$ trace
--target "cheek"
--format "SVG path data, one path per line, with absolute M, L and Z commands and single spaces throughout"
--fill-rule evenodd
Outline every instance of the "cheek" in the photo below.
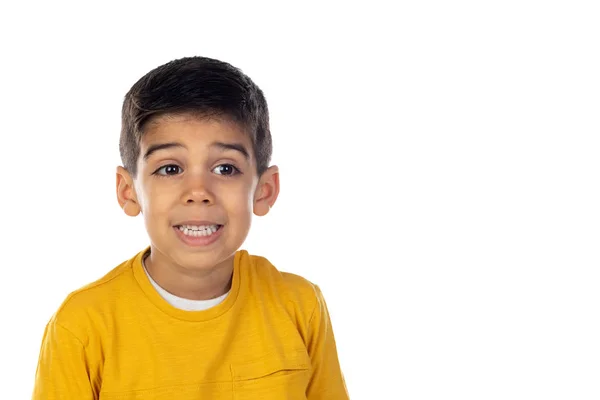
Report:
M 252 212 L 253 204 L 253 196 L 250 190 L 246 187 L 242 187 L 233 192 L 231 192 L 226 196 L 224 198 L 225 203 L 229 213 L 233 215 L 236 215 L 241 218 Z
M 144 194 L 144 207 L 143 207 L 147 214 L 158 216 L 162 214 L 166 214 L 172 207 L 175 200 L 176 192 L 175 190 L 159 190 L 159 188 L 153 187 L 149 187 Z

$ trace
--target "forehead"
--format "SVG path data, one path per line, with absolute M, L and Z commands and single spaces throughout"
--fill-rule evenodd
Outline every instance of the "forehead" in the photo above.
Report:
M 178 142 L 183 144 L 187 147 L 206 146 L 216 141 L 225 142 L 234 142 L 244 145 L 247 149 L 249 153 L 252 153 L 251 141 L 249 136 L 243 127 L 239 124 L 227 118 L 214 116 L 208 117 L 203 117 L 185 114 L 181 115 L 174 115 L 170 114 L 157 117 L 148 122 L 143 131 L 144 131 L 140 141 L 140 146 L 142 150 L 153 144 L 163 142 Z

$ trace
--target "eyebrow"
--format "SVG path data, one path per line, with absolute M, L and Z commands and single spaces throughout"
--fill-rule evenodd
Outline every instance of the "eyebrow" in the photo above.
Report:
M 143 158 L 145 162 L 154 152 L 155 152 L 160 150 L 172 148 L 186 148 L 183 144 L 175 142 L 171 142 L 167 143 L 163 143 L 150 145 L 148 149 L 145 153 Z
M 229 143 L 219 142 L 215 142 L 213 143 L 212 143 L 211 147 L 216 147 L 224 151 L 227 150 L 233 150 L 237 151 L 243 155 L 246 160 L 250 160 L 250 156 L 249 153 L 243 145 L 239 143 Z
M 176 142 L 171 142 L 167 143 L 161 143 L 150 145 L 143 157 L 144 161 L 147 161 L 150 156 L 154 153 L 160 150 L 168 149 L 173 148 L 182 148 L 186 149 L 186 146 L 180 143 Z M 246 160 L 250 159 L 249 153 L 243 145 L 239 143 L 233 143 L 215 142 L 211 144 L 211 147 L 216 147 L 223 151 L 228 150 L 232 150 L 237 151 L 243 155 Z

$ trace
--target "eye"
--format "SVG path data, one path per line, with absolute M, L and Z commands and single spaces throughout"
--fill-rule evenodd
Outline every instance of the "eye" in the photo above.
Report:
M 213 171 L 215 174 L 220 175 L 231 176 L 240 173 L 239 169 L 238 169 L 234 166 L 230 164 L 221 164 L 214 168 Z
M 181 173 L 182 169 L 178 166 L 173 164 L 169 164 L 162 167 L 157 170 L 154 174 L 162 176 L 176 175 Z

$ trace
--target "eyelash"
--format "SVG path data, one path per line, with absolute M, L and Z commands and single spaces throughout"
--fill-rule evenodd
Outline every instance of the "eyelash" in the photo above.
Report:
M 182 171 L 182 168 L 175 164 L 168 164 L 161 167 L 154 171 L 152 175 L 156 175 L 158 177 L 163 178 L 167 178 L 167 177 L 179 175 L 181 172 L 177 174 L 161 174 L 158 172 L 168 167 L 175 167 Z M 233 173 L 229 174 L 230 175 L 224 174 L 216 174 L 218 175 L 229 178 L 243 173 L 233 164 L 225 163 L 224 164 L 220 164 L 215 167 L 212 171 L 213 171 L 217 168 L 225 166 L 231 167 L 233 169 Z

